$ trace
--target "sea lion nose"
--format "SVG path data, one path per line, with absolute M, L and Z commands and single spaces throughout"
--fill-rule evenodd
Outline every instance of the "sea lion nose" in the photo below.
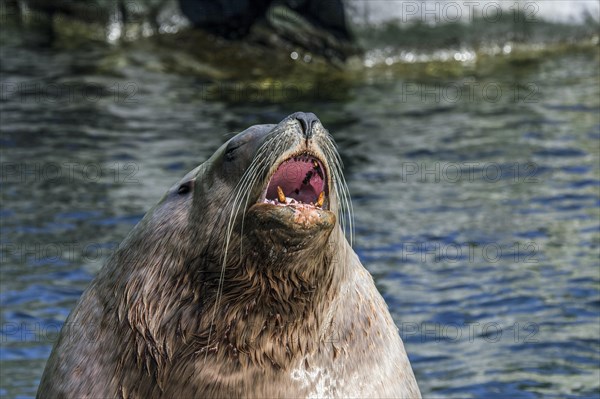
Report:
M 310 112 L 306 113 L 302 112 L 298 112 L 291 115 L 291 117 L 297 119 L 300 123 L 302 127 L 304 135 L 306 139 L 310 139 L 313 134 L 313 126 L 315 122 L 319 122 L 319 120 L 315 114 Z

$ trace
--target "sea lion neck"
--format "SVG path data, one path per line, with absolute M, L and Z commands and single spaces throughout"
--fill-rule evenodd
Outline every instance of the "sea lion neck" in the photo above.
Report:
M 214 356 L 227 356 L 239 359 L 241 365 L 245 367 L 252 365 L 262 368 L 287 369 L 303 356 L 314 352 L 326 337 L 332 314 L 330 307 L 346 280 L 348 274 L 347 265 L 343 260 L 349 247 L 341 231 L 336 229 L 337 234 L 328 234 L 329 239 L 316 238 L 316 242 L 324 243 L 286 252 L 274 249 L 272 253 L 266 254 L 266 248 L 259 252 L 253 250 L 256 244 L 247 244 L 235 267 L 228 265 L 224 278 L 227 284 L 219 304 L 212 302 L 217 310 L 211 324 L 205 324 L 205 333 L 212 328 L 211 337 L 203 334 L 203 346 Z M 206 312 L 212 314 L 212 308 Z
M 288 237 L 289 231 L 284 229 L 261 228 L 250 224 L 241 246 L 239 259 L 232 259 L 233 264 L 227 264 L 224 277 L 228 282 L 228 286 L 223 293 L 235 301 L 241 301 L 245 304 L 254 303 L 258 306 L 255 310 L 266 316 L 280 312 L 282 318 L 292 318 L 299 317 L 309 309 L 312 303 L 330 295 L 330 291 L 335 289 L 336 284 L 340 283 L 344 270 L 337 260 L 334 240 L 345 240 L 340 230 L 337 234 L 332 234 L 333 229 L 313 229 L 311 234 L 298 234 Z

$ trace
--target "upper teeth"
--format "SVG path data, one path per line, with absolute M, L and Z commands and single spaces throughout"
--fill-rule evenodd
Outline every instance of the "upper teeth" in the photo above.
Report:
M 284 193 L 280 186 L 277 186 L 277 188 L 278 198 L 281 203 L 286 203 L 286 200 L 287 198 Z

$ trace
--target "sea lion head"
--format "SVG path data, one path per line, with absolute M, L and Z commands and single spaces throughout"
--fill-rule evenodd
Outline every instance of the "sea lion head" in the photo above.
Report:
M 253 126 L 236 135 L 220 147 L 211 158 L 190 173 L 169 191 L 180 197 L 189 197 L 189 225 L 201 228 L 194 232 L 196 248 L 203 247 L 199 257 L 224 258 L 238 246 L 247 243 L 252 250 L 252 256 L 277 258 L 281 255 L 302 251 L 308 255 L 323 248 L 327 244 L 329 236 L 336 226 L 341 209 L 339 197 L 345 198 L 345 187 L 341 173 L 341 162 L 332 138 L 314 114 L 298 112 L 289 116 L 276 125 L 259 125 Z M 215 245 L 216 237 L 224 246 Z

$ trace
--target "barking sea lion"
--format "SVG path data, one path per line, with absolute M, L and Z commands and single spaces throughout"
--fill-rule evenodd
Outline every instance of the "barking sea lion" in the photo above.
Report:
M 295 113 L 276 125 L 255 125 L 229 140 L 210 158 L 172 187 L 126 238 L 99 273 L 67 319 L 45 369 L 38 392 L 38 398 L 170 398 L 381 397 L 410 398 L 421 396 L 397 329 L 382 298 L 344 236 L 349 203 L 340 160 L 332 139 L 313 113 Z

